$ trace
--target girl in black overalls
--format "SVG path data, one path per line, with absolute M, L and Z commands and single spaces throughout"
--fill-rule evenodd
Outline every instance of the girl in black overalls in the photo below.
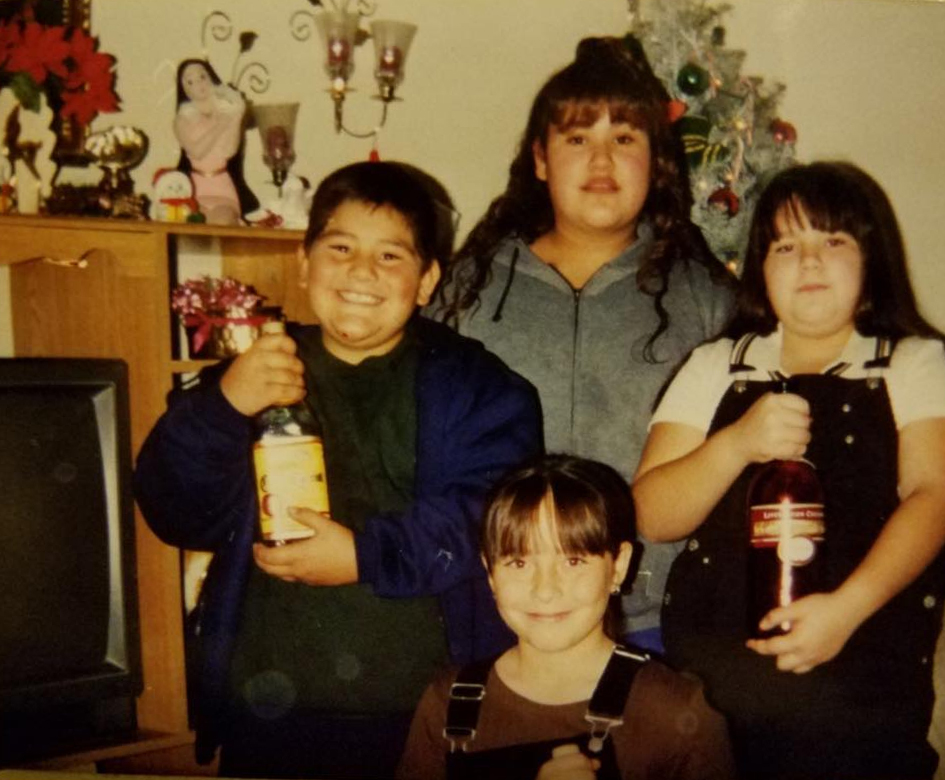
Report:
M 551 455 L 514 471 L 498 485 L 483 524 L 483 558 L 501 616 L 518 637 L 517 645 L 492 661 L 449 672 L 427 689 L 416 713 L 398 776 L 406 780 L 552 780 L 626 780 L 649 777 L 664 780 L 731 780 L 734 768 L 724 719 L 706 704 L 699 681 L 681 676 L 639 651 L 615 645 L 612 637 L 619 622 L 619 592 L 631 559 L 634 512 L 629 486 L 615 470 L 603 464 L 566 455 Z
M 702 675 L 709 698 L 729 719 L 741 776 L 748 778 L 856 778 L 930 778 L 937 760 L 926 739 L 933 705 L 932 660 L 941 620 L 945 573 L 941 552 L 945 541 L 945 358 L 939 334 L 919 316 L 907 275 L 903 248 L 891 206 L 879 186 L 862 171 L 845 163 L 814 163 L 777 174 L 760 199 L 753 222 L 737 312 L 723 339 L 699 348 L 675 378 L 657 412 L 634 486 L 641 533 L 658 540 L 690 537 L 671 572 L 662 616 L 669 662 Z M 748 639 L 746 488 L 761 462 L 802 457 L 814 463 L 826 495 L 825 588 L 766 614 L 759 626 L 765 630 L 787 625 L 787 631 L 767 639 Z M 708 414 L 691 411 L 701 403 Z

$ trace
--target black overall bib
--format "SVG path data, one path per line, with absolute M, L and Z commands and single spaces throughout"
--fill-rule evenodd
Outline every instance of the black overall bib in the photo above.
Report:
M 747 488 L 759 465 L 747 467 L 691 538 L 671 569 L 662 616 L 668 659 L 676 668 L 693 670 L 705 680 L 709 701 L 728 717 L 741 776 L 748 778 L 849 779 L 932 777 L 937 756 L 926 740 L 933 704 L 932 661 L 942 615 L 945 569 L 941 555 L 919 578 L 860 626 L 836 658 L 803 675 L 777 671 L 774 659 L 747 650 Z M 804 397 L 811 406 L 812 440 L 804 456 L 815 465 L 825 491 L 826 536 L 820 554 L 826 569 L 825 591 L 837 588 L 865 556 L 898 503 L 898 435 L 881 369 L 889 365 L 889 343 L 878 339 L 876 357 L 865 365 L 868 377 L 848 380 L 838 375 L 841 365 L 821 375 L 797 375 L 787 380 L 787 389 Z M 734 381 L 721 401 L 710 428 L 710 434 L 736 421 L 764 393 L 780 389 L 785 380 L 775 372 L 767 382 L 738 379 L 753 369 L 740 363 L 751 335 L 734 346 L 730 368 Z
M 485 695 L 485 685 L 495 659 L 467 666 L 461 671 L 452 687 L 444 735 L 452 746 L 447 755 L 447 780 L 520 780 L 534 778 L 542 765 L 550 759 L 553 748 L 565 744 L 576 744 L 585 755 L 595 758 L 601 763 L 595 780 L 620 780 L 621 776 L 617 763 L 612 739 L 608 738 L 609 728 L 622 724 L 622 716 L 637 671 L 651 659 L 647 653 L 618 645 L 614 650 L 589 702 L 587 716 L 589 726 L 586 732 L 563 738 L 470 752 L 465 749 L 475 738 L 481 702 Z

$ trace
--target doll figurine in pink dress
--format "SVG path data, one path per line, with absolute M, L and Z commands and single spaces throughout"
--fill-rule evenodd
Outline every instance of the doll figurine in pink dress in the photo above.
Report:
M 177 112 L 174 123 L 174 132 L 182 150 L 179 169 L 189 173 L 193 181 L 195 197 L 208 223 L 219 224 L 239 224 L 243 215 L 259 207 L 258 202 L 246 185 L 242 175 L 243 122 L 246 111 L 245 101 L 237 90 L 223 84 L 210 64 L 203 59 L 187 59 L 180 63 L 177 73 Z

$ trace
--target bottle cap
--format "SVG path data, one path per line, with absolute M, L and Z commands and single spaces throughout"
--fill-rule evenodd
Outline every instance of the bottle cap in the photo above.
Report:
M 273 334 L 280 334 L 285 333 L 285 323 L 281 320 L 270 320 L 263 323 L 260 328 L 260 332 L 264 335 Z

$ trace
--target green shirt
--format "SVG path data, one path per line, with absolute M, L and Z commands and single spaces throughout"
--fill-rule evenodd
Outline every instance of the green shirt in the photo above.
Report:
M 251 574 L 230 679 L 239 706 L 283 711 L 293 707 L 347 713 L 380 713 L 412 710 L 434 672 L 448 657 L 437 598 L 385 599 L 375 596 L 368 584 L 316 587 L 274 579 L 254 566 Z M 339 361 L 323 349 L 318 328 L 307 328 L 299 337 L 299 354 L 306 366 L 308 401 L 322 422 L 332 518 L 358 532 L 375 513 L 403 511 L 413 499 L 417 423 L 415 383 L 419 352 L 415 339 L 408 334 L 389 354 L 368 359 L 355 366 Z

